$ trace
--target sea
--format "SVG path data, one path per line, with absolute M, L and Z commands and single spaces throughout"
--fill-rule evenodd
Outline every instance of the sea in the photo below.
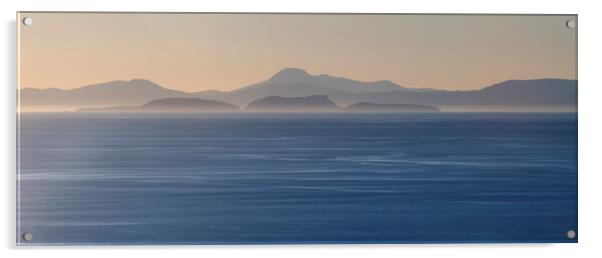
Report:
M 461 243 L 520 243 L 577 242 L 577 113 L 374 113 L 268 114 L 233 113 L 227 114 L 96 114 L 72 112 L 68 113 L 21 113 L 18 120 L 17 195 L 17 243 L 26 245 L 266 244 Z

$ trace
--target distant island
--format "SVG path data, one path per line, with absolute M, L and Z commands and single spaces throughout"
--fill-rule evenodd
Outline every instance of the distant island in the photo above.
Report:
M 333 112 L 340 111 L 340 108 L 325 95 L 311 95 L 313 96 L 299 97 L 292 97 L 270 96 L 256 100 L 247 105 L 244 110 L 252 112 Z
M 442 111 L 517 112 L 527 111 L 552 112 L 577 112 L 577 80 L 557 79 L 508 80 L 476 90 L 456 91 L 405 87 L 386 80 L 366 82 L 323 74 L 312 75 L 299 68 L 284 68 L 265 80 L 230 91 L 209 90 L 196 92 L 188 92 L 173 90 L 144 79 L 122 80 L 90 85 L 68 90 L 55 88 L 42 89 L 34 88 L 19 88 L 19 107 L 21 112 L 56 111 L 71 111 L 75 110 L 94 111 L 98 108 L 108 108 L 101 111 L 115 111 L 128 110 L 135 112 L 153 109 L 153 105 L 147 106 L 152 100 L 173 99 L 184 106 L 174 107 L 169 102 L 167 107 L 157 107 L 163 111 L 170 109 L 170 113 L 175 110 L 202 112 L 213 112 L 211 105 L 218 105 L 215 110 L 226 111 L 233 111 L 233 107 L 225 104 L 241 107 L 249 107 L 250 110 L 273 109 L 285 98 L 299 98 L 301 99 L 287 99 L 280 110 L 292 109 L 299 110 L 293 102 L 306 101 L 312 105 L 303 105 L 307 113 L 313 108 L 317 110 L 334 110 L 332 103 L 343 109 L 371 110 L 407 110 L 413 108 L 405 105 L 413 105 L 436 107 Z M 323 97 L 305 98 L 310 96 L 326 96 L 331 103 L 327 103 Z M 202 100 L 188 100 L 197 103 L 187 103 L 184 99 L 198 99 Z M 362 104 L 362 102 L 377 104 L 379 106 Z M 399 106 L 381 106 L 394 104 Z
M 240 107 L 220 101 L 208 100 L 196 98 L 165 98 L 151 101 L 141 106 L 131 107 L 118 107 L 96 108 L 84 108 L 77 110 L 81 112 L 236 112 L 240 111 Z
M 364 102 L 358 103 L 342 108 L 337 105 L 325 95 L 313 95 L 304 97 L 290 97 L 270 96 L 253 101 L 243 109 L 235 105 L 223 102 L 196 98 L 170 98 L 154 100 L 140 106 L 125 106 L 94 108 L 84 108 L 76 110 L 79 112 L 102 112 L 106 113 L 117 112 L 154 112 L 158 113 L 167 112 L 192 113 L 225 112 L 237 112 L 241 111 L 250 112 L 281 113 L 285 112 L 304 113 L 327 112 L 440 112 L 439 108 L 431 106 L 408 104 L 381 104 Z

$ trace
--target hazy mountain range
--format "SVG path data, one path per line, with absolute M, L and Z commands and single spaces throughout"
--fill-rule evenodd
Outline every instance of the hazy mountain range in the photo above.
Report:
M 75 110 L 81 108 L 90 108 L 124 106 L 132 107 L 144 105 L 154 100 L 173 98 L 192 98 L 219 101 L 244 107 L 250 103 L 271 96 L 290 97 L 304 97 L 316 95 L 324 95 L 341 107 L 363 102 L 378 104 L 422 105 L 439 107 L 444 111 L 462 110 L 483 111 L 577 111 L 577 81 L 560 79 L 514 80 L 506 81 L 477 90 L 467 91 L 451 91 L 428 89 L 419 89 L 404 87 L 389 81 L 364 82 L 325 75 L 311 75 L 299 68 L 285 68 L 265 81 L 253 84 L 228 92 L 213 90 L 191 93 L 168 89 L 147 80 L 138 79 L 127 81 L 115 81 L 91 85 L 69 90 L 52 88 L 44 89 L 23 88 L 20 92 L 20 107 L 22 111 L 58 111 Z
M 188 112 L 200 113 L 213 112 L 267 112 L 271 113 L 280 112 L 295 112 L 299 113 L 318 112 L 439 112 L 439 108 L 429 106 L 406 104 L 380 104 L 365 102 L 358 103 L 345 107 L 341 107 L 332 101 L 325 95 L 313 95 L 304 97 L 292 97 L 270 96 L 253 101 L 242 109 L 239 107 L 225 102 L 195 98 L 170 98 L 153 100 L 141 106 L 123 106 L 96 108 L 83 108 L 76 110 L 79 112 L 177 112 L 181 113 Z

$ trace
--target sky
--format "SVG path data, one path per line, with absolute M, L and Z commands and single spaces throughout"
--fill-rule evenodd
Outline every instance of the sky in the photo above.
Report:
M 573 16 L 449 15 L 337 15 L 315 14 L 196 14 L 93 13 L 22 13 L 20 17 L 32 17 L 32 26 L 19 25 L 19 55 L 20 87 L 70 89 L 103 82 L 141 78 L 153 81 L 167 88 L 191 92 L 213 89 L 228 91 L 266 80 L 281 69 L 288 67 L 298 67 L 315 75 L 324 74 L 364 81 L 390 80 L 405 87 L 456 90 L 478 89 L 509 79 L 557 78 L 576 79 L 576 29 L 568 29 L 565 24 Z

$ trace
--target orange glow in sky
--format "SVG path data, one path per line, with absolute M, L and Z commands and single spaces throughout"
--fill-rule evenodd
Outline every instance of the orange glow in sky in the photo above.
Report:
M 424 87 L 454 90 L 478 89 L 508 79 L 561 78 L 576 79 L 576 31 L 563 25 L 571 16 L 447 15 L 352 15 L 278 14 L 188 14 L 100 13 L 22 13 L 20 17 L 29 16 L 34 21 L 32 26 L 20 25 L 20 55 L 21 87 L 69 89 L 102 82 L 140 78 L 151 80 L 167 88 L 191 92 L 213 89 L 231 90 L 265 80 L 282 68 L 297 67 L 307 70 L 311 74 L 326 74 L 364 81 L 390 80 L 405 87 Z

